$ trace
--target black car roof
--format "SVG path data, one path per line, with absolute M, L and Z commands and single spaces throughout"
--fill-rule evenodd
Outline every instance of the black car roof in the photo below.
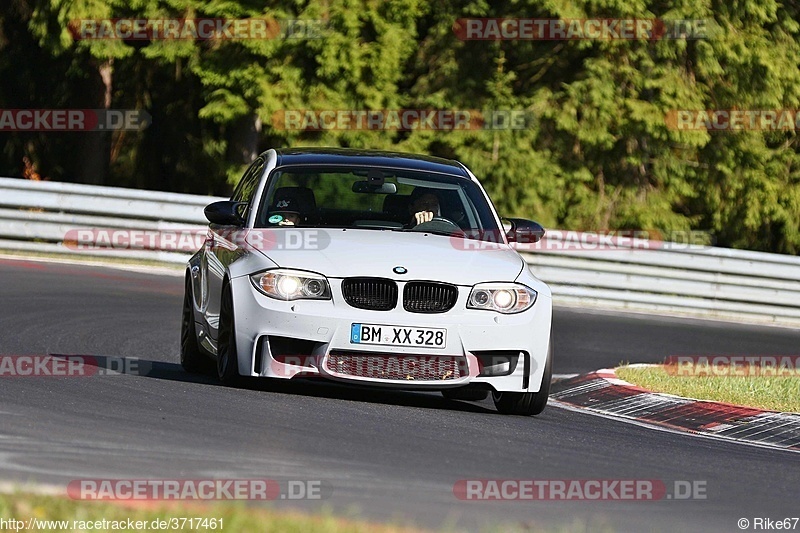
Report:
M 277 150 L 277 166 L 292 165 L 350 165 L 388 167 L 443 173 L 470 178 L 462 165 L 456 161 L 425 155 L 374 150 L 335 148 L 287 148 Z

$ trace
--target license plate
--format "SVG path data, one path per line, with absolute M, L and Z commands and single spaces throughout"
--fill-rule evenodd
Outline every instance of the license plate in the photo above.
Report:
M 351 344 L 365 344 L 399 346 L 411 346 L 431 348 L 444 348 L 446 344 L 446 330 L 433 328 L 419 328 L 384 325 L 354 323 L 351 327 Z

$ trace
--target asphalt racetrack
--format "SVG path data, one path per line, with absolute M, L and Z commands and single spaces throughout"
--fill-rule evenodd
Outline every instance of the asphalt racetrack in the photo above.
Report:
M 275 383 L 255 381 L 238 390 L 219 386 L 214 378 L 186 374 L 177 363 L 183 279 L 99 267 L 0 259 L 0 355 L 66 354 L 137 360 L 140 374 L 81 377 L 0 377 L 0 480 L 40 483 L 64 487 L 72 480 L 86 478 L 260 478 L 323 481 L 327 490 L 324 500 L 270 501 L 271 508 L 311 510 L 327 507 L 340 514 L 420 526 L 481 530 L 508 524 L 549 528 L 562 526 L 613 531 L 739 531 L 739 518 L 783 518 L 800 516 L 800 455 L 652 429 L 551 406 L 536 418 L 498 416 L 489 400 L 478 403 L 447 401 L 438 394 L 359 389 L 320 382 Z M 799 355 L 800 333 L 796 330 L 557 308 L 554 319 L 555 373 L 578 373 L 629 362 L 657 362 L 669 355 Z M 661 480 L 669 492 L 687 482 L 701 488 L 696 499 L 664 498 L 658 501 L 461 501 L 454 496 L 454 483 L 477 479 L 622 480 Z

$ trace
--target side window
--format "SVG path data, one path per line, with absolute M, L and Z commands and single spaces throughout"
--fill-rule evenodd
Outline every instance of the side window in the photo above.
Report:
M 235 189 L 231 200 L 239 202 L 245 202 L 250 203 L 257 187 L 264 168 L 265 162 L 262 158 L 258 158 L 246 171 Z
M 251 203 L 264 169 L 265 163 L 264 158 L 258 158 L 246 171 L 235 189 L 231 201 L 244 202 L 248 204 L 246 209 L 242 209 L 241 216 L 246 220 L 252 207 Z

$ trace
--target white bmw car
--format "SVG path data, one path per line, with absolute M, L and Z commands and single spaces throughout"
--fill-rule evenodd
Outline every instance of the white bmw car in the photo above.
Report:
M 462 163 L 432 157 L 388 152 L 335 149 L 286 149 L 264 151 L 246 171 L 229 201 L 213 203 L 204 210 L 210 223 L 206 242 L 188 263 L 182 325 L 181 362 L 186 371 L 201 372 L 214 360 L 221 382 L 232 385 L 241 377 L 291 379 L 317 377 L 346 383 L 440 392 L 449 399 L 484 400 L 490 392 L 499 413 L 535 416 L 545 408 L 550 385 L 552 358 L 551 336 L 552 306 L 550 288 L 532 274 L 515 248 L 521 243 L 537 242 L 545 232 L 537 223 L 520 219 L 501 220 L 477 178 Z

